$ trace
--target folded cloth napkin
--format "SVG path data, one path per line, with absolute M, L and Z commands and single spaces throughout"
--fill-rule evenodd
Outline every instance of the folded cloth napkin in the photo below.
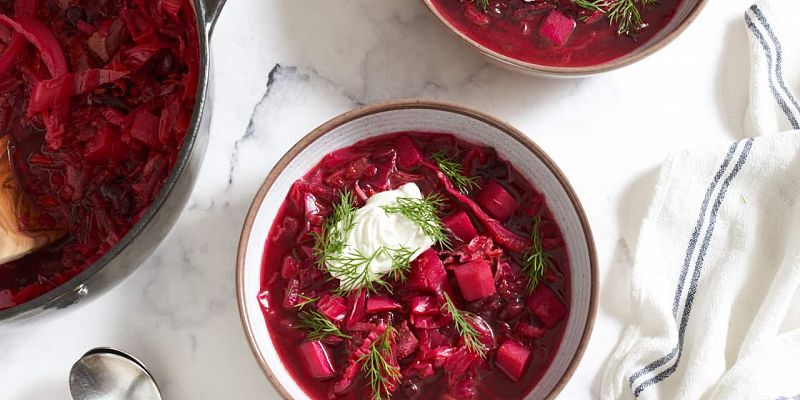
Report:
M 653 202 L 642 225 L 632 273 L 632 317 L 606 367 L 601 390 L 601 399 L 800 399 L 800 325 L 795 316 L 800 305 L 800 129 L 800 99 L 791 90 L 800 88 L 800 25 L 796 20 L 800 6 L 796 0 L 758 2 L 746 11 L 745 22 L 749 33 L 752 59 L 750 105 L 744 126 L 756 137 L 717 147 L 695 149 L 671 156 L 661 170 Z

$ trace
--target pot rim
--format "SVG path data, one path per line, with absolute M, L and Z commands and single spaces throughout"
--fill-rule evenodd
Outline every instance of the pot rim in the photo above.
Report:
M 580 341 L 577 348 L 564 373 L 545 399 L 555 399 L 570 379 L 581 360 L 590 339 L 596 318 L 598 295 L 598 279 L 599 271 L 596 247 L 586 213 L 573 188 L 563 172 L 543 150 L 522 132 L 493 116 L 455 103 L 424 99 L 402 99 L 388 101 L 365 106 L 344 113 L 324 123 L 299 140 L 273 167 L 258 190 L 248 211 L 241 234 L 236 259 L 236 290 L 240 319 L 251 351 L 266 377 L 283 398 L 287 400 L 295 400 L 277 378 L 259 352 L 245 303 L 244 282 L 244 265 L 247 254 L 247 247 L 252 231 L 255 219 L 263 202 L 278 176 L 283 173 L 288 164 L 303 152 L 309 145 L 339 126 L 366 116 L 394 110 L 413 109 L 424 109 L 444 111 L 459 114 L 479 120 L 496 128 L 516 140 L 540 159 L 554 175 L 564 189 L 579 218 L 589 252 L 590 276 L 590 295 L 588 312 Z
M 220 1 L 215 9 L 209 9 L 204 0 L 192 0 L 196 17 L 197 31 L 199 43 L 199 61 L 200 67 L 196 97 L 191 121 L 176 162 L 159 193 L 142 216 L 130 229 L 117 244 L 85 270 L 53 289 L 31 300 L 16 306 L 0 311 L 0 324 L 7 321 L 32 315 L 40 309 L 58 308 L 58 301 L 78 289 L 112 261 L 115 257 L 129 246 L 144 230 L 161 208 L 188 166 L 191 155 L 194 149 L 209 91 L 210 71 L 210 30 L 215 22 L 214 18 L 225 0 Z
M 488 48 L 472 39 L 448 21 L 435 7 L 432 0 L 420 0 L 440 24 L 448 31 L 470 47 L 494 61 L 518 71 L 553 77 L 578 77 L 612 71 L 635 63 L 658 51 L 673 41 L 694 21 L 706 4 L 708 0 L 698 0 L 683 20 L 668 33 L 656 41 L 640 51 L 631 53 L 604 63 L 590 66 L 574 67 L 561 67 L 530 63 L 504 55 Z

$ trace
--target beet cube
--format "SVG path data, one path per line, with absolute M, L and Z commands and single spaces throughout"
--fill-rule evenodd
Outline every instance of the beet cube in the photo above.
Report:
M 419 341 L 409 328 L 406 322 L 403 322 L 398 330 L 397 345 L 397 358 L 400 360 L 404 359 L 414 353 L 419 346 Z
M 281 274 L 282 278 L 287 279 L 287 280 L 292 278 L 296 275 L 299 265 L 298 261 L 293 257 L 291 255 L 287 255 L 284 259 L 282 263 Z
M 571 18 L 554 9 L 550 11 L 540 24 L 539 29 L 539 35 L 556 46 L 562 46 L 567 40 L 576 26 L 576 22 Z
M 326 347 L 322 342 L 316 341 L 311 342 L 304 342 L 299 345 L 299 351 L 302 357 L 303 362 L 308 372 L 313 378 L 320 379 L 330 378 L 335 375 L 335 369 Z
M 517 382 L 521 379 L 530 358 L 531 352 L 520 343 L 513 339 L 507 339 L 500 347 L 497 352 L 495 361 L 498 368 L 508 376 L 512 380 Z
M 401 136 L 395 141 L 395 145 L 397 152 L 397 162 L 400 167 L 406 169 L 410 169 L 421 164 L 423 157 L 416 146 L 408 136 Z
M 372 296 L 367 300 L 366 307 L 366 312 L 369 314 L 373 314 L 391 311 L 396 311 L 402 309 L 402 305 L 393 299 L 381 296 Z
M 493 217 L 500 221 L 504 221 L 514 213 L 519 205 L 515 199 L 496 181 L 488 181 L 483 188 L 476 196 L 476 200 L 479 205 Z
M 429 249 L 418 257 L 412 264 L 412 269 L 408 281 L 408 286 L 415 289 L 436 292 L 444 285 L 447 279 L 447 273 L 435 250 Z
M 333 296 L 326 294 L 317 302 L 317 307 L 319 312 L 331 320 L 339 322 L 343 321 L 346 315 L 348 310 L 345 298 Z
M 519 321 L 514 328 L 514 333 L 520 336 L 533 339 L 537 339 L 543 337 L 545 333 L 545 329 L 541 327 L 535 326 L 528 322 L 523 321 Z
M 366 292 L 362 290 L 353 293 L 349 295 L 348 300 L 349 309 L 346 318 L 346 327 L 349 329 L 358 323 L 363 321 L 366 316 L 365 307 L 366 309 Z
M 552 327 L 565 317 L 567 313 L 567 308 L 555 294 L 545 285 L 540 284 L 535 290 L 533 294 L 527 299 L 527 306 L 540 321 L 548 328 Z
M 442 222 L 453 234 L 461 240 L 466 243 L 470 242 L 473 238 L 477 236 L 477 232 L 468 215 L 464 210 L 460 210 L 442 219 Z
M 496 290 L 491 267 L 485 260 L 477 260 L 458 266 L 454 271 L 456 278 L 464 300 L 471 301 L 479 299 L 495 294 Z

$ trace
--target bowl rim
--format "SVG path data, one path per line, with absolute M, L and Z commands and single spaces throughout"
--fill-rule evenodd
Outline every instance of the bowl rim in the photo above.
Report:
M 130 228 L 121 239 L 98 259 L 81 272 L 54 288 L 26 302 L 0 311 L 0 324 L 15 319 L 28 317 L 39 311 L 55 308 L 64 308 L 57 305 L 59 301 L 82 287 L 103 269 L 141 235 L 163 206 L 179 181 L 189 167 L 205 114 L 211 111 L 206 109 L 209 102 L 211 75 L 210 35 L 209 29 L 214 21 L 208 19 L 208 10 L 203 0 L 190 0 L 194 8 L 199 55 L 198 60 L 199 73 L 191 119 L 185 135 L 184 141 L 177 158 L 163 185 L 139 219 Z M 123 280 L 118 280 L 100 290 L 102 294 Z M 136 265 L 131 272 L 135 269 L 142 265 Z
M 563 172 L 545 152 L 522 132 L 495 117 L 468 107 L 453 103 L 426 99 L 404 99 L 387 101 L 360 107 L 336 116 L 313 130 L 302 138 L 284 154 L 270 171 L 256 193 L 246 216 L 240 238 L 236 261 L 236 288 L 237 302 L 241 323 L 251 351 L 262 370 L 273 386 L 284 399 L 294 400 L 282 383 L 277 379 L 269 366 L 257 350 L 256 339 L 247 317 L 244 288 L 244 266 L 247 255 L 247 249 L 256 216 L 263 202 L 279 175 L 283 173 L 288 164 L 303 152 L 309 145 L 343 124 L 371 115 L 390 111 L 410 109 L 423 109 L 450 112 L 473 118 L 492 126 L 513 138 L 538 157 L 553 174 L 564 189 L 579 219 L 589 253 L 590 277 L 590 295 L 588 313 L 579 344 L 563 375 L 545 398 L 555 399 L 571 378 L 581 359 L 589 342 L 596 318 L 598 295 L 598 262 L 595 244 L 587 216 L 577 195 Z
M 466 44 L 483 55 L 503 65 L 512 67 L 514 70 L 548 76 L 577 77 L 606 72 L 621 68 L 639 61 L 658 51 L 673 41 L 694 21 L 706 4 L 708 0 L 698 0 L 683 20 L 670 32 L 649 46 L 638 52 L 631 53 L 604 63 L 590 66 L 574 67 L 558 67 L 526 62 L 494 51 L 472 39 L 448 21 L 436 8 L 433 4 L 433 0 L 420 0 L 440 24 Z

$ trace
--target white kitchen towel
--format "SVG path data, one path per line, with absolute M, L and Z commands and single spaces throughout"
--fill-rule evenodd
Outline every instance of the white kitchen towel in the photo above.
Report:
M 800 291 L 800 129 L 800 111 L 795 94 L 800 87 L 800 25 L 796 20 L 800 0 L 759 1 L 745 13 L 752 55 L 751 100 L 744 126 L 756 137 L 722 145 L 690 150 L 669 157 L 662 167 L 652 204 L 642 225 L 632 273 L 632 306 L 630 320 L 606 368 L 601 389 L 601 399 L 691 399 L 800 399 Z

